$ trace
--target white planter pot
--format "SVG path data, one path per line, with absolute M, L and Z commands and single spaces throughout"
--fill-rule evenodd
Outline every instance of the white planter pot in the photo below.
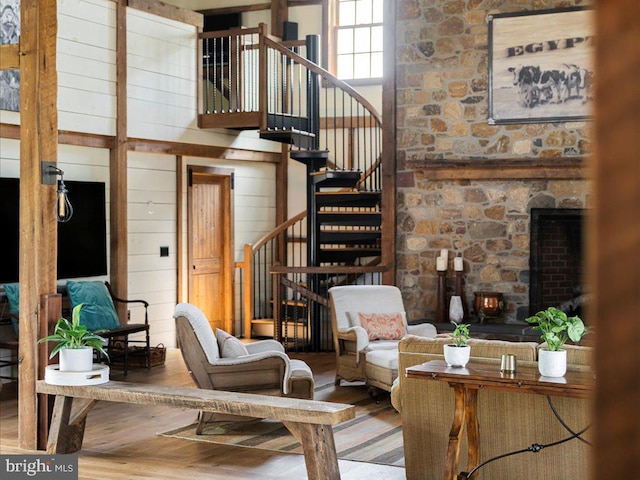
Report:
M 84 347 L 79 349 L 62 348 L 58 353 L 59 357 L 59 371 L 88 372 L 92 371 L 93 357 L 93 347 Z
M 566 350 L 552 351 L 543 348 L 538 351 L 539 358 L 538 361 L 538 368 L 541 375 L 548 377 L 561 377 L 565 375 L 567 367 L 567 354 Z
M 445 360 L 448 366 L 453 367 L 463 367 L 469 362 L 470 354 L 470 346 L 468 345 L 462 347 L 458 347 L 454 345 L 444 345 L 444 354 Z

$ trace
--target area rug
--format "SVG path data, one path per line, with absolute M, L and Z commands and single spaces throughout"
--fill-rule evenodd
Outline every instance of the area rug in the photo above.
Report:
M 333 427 L 338 458 L 348 460 L 396 466 L 404 466 L 404 462 L 401 417 L 390 404 L 389 397 L 383 397 L 378 404 L 369 397 L 364 388 L 356 401 L 350 393 L 351 400 L 329 399 L 322 395 L 323 390 L 334 385 L 316 387 L 315 399 L 354 404 L 356 408 L 356 418 Z M 303 454 L 301 445 L 279 421 L 266 419 L 243 422 L 217 424 L 205 429 L 202 435 L 195 435 L 196 423 L 161 433 L 162 436 L 205 442 L 299 454 Z M 335 397 L 335 391 L 331 395 Z

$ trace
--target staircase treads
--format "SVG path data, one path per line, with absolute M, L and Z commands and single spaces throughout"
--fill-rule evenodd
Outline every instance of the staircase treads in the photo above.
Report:
M 328 192 L 324 191 L 315 193 L 316 203 L 317 207 L 330 206 L 340 206 L 363 207 L 374 207 L 380 203 L 381 195 L 379 191 L 369 191 L 365 192 L 359 191 L 342 192 L 338 191 L 334 192 Z
M 252 319 L 251 322 L 253 324 L 261 324 L 272 325 L 274 324 L 274 320 L 272 319 Z
M 315 140 L 315 135 L 309 132 L 293 129 L 288 130 L 260 130 L 260 138 L 295 145 L 301 148 L 313 148 Z
M 326 212 L 322 211 L 317 213 L 318 222 L 322 225 L 365 226 L 381 226 L 381 214 L 377 212 L 341 211 L 342 212 Z
M 332 262 L 336 262 L 351 263 L 360 258 L 367 257 L 375 257 L 381 255 L 381 249 L 377 248 L 348 248 L 340 247 L 342 248 L 325 249 L 321 249 L 319 253 L 319 259 L 321 263 Z
M 314 172 L 312 175 L 312 183 L 320 187 L 355 187 L 361 177 L 361 172 L 356 170 L 328 170 L 324 171 Z
M 308 131 L 308 118 L 306 117 L 295 116 L 290 114 L 282 113 L 278 114 L 270 113 L 267 116 L 267 129 L 289 130 Z
M 371 245 L 378 241 L 381 237 L 381 232 L 378 230 L 367 230 L 348 229 L 342 230 L 321 231 L 319 234 L 319 244 L 334 244 L 357 245 Z
M 307 243 L 308 240 L 306 235 L 287 235 L 287 242 L 292 243 L 298 243 L 302 244 Z
M 328 158 L 328 150 L 291 150 L 289 153 L 290 158 L 306 165 L 311 165 L 313 169 L 318 169 L 326 167 Z

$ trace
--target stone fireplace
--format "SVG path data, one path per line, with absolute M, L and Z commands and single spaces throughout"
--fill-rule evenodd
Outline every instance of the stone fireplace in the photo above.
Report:
M 569 314 L 583 316 L 586 298 L 583 257 L 584 253 L 583 242 L 584 219 L 585 209 L 545 208 L 532 208 L 531 213 L 530 284 L 529 293 L 530 316 L 550 306 L 556 306 Z
M 553 296 L 541 290 L 553 281 L 544 277 L 550 270 L 544 265 L 537 266 L 537 272 L 530 272 L 531 212 L 537 209 L 572 210 L 589 209 L 591 201 L 591 183 L 586 174 L 583 161 L 592 153 L 591 126 L 588 121 L 509 124 L 490 124 L 487 119 L 489 101 L 488 56 L 489 48 L 487 14 L 514 11 L 510 2 L 442 2 L 407 0 L 393 3 L 396 7 L 395 37 L 396 173 L 397 200 L 396 219 L 396 281 L 402 292 L 408 318 L 415 321 L 435 318 L 438 278 L 436 271 L 436 259 L 441 249 L 448 249 L 450 256 L 461 255 L 464 262 L 463 300 L 466 312 L 471 312 L 475 291 L 489 291 L 503 293 L 504 309 L 500 323 L 516 326 L 528 325 L 524 320 L 541 308 L 573 300 L 583 282 L 580 258 L 583 253 L 582 236 L 571 234 L 561 264 L 573 263 L 572 272 L 561 283 L 568 283 L 563 292 L 556 288 Z M 566 7 L 585 3 L 580 0 L 551 0 L 544 8 Z M 518 2 L 517 10 L 539 10 L 539 1 Z M 453 269 L 449 264 L 447 295 L 453 292 Z M 533 287 L 531 275 L 541 277 Z

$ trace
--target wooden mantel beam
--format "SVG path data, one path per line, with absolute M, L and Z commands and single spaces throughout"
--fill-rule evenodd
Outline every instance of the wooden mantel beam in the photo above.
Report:
M 21 7 L 22 36 L 20 45 L 21 95 L 20 169 L 19 248 L 20 317 L 19 354 L 20 359 L 18 392 L 20 409 L 18 427 L 19 447 L 25 449 L 36 450 L 38 440 L 38 420 L 35 384 L 37 379 L 39 322 L 46 322 L 38 313 L 41 296 L 56 293 L 57 229 L 52 213 L 56 193 L 55 185 L 43 185 L 41 181 L 41 161 L 56 162 L 58 134 L 56 52 L 57 20 L 57 0 L 22 0 Z

